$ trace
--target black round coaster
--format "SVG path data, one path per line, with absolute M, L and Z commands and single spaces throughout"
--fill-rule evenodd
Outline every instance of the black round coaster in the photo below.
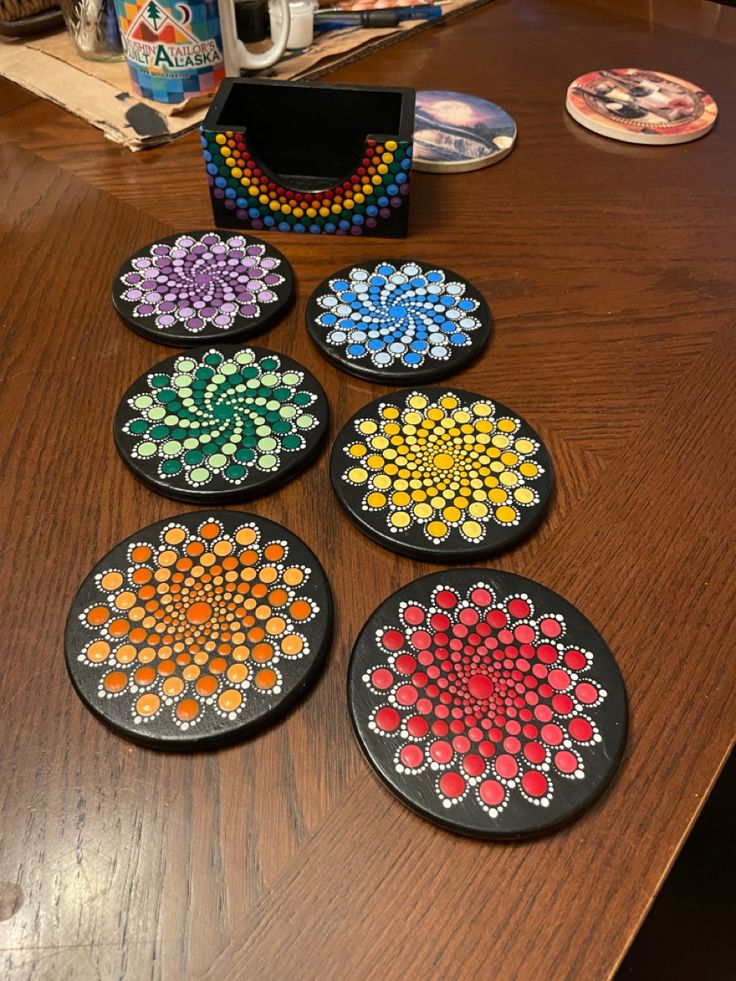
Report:
M 357 376 L 388 384 L 425 382 L 443 377 L 459 369 L 481 353 L 489 338 L 491 317 L 488 305 L 479 291 L 466 280 L 449 269 L 417 261 L 387 259 L 367 261 L 361 265 L 349 266 L 326 279 L 311 295 L 306 310 L 307 330 L 323 356 L 334 365 Z
M 329 645 L 333 606 L 328 582 L 318 560 L 299 538 L 282 526 L 255 515 L 231 511 L 197 511 L 153 524 L 120 543 L 95 566 L 76 593 L 67 619 L 65 641 L 67 667 L 75 689 L 90 710 L 121 735 L 155 748 L 181 750 L 207 748 L 243 737 L 269 723 L 301 697 L 317 673 Z
M 627 698 L 621 675 L 609 648 L 590 622 L 564 598 L 532 580 L 489 569 L 459 569 L 426 575 L 394 593 L 370 616 L 353 649 L 348 675 L 348 697 L 354 729 L 368 761 L 392 792 L 416 813 L 452 831 L 484 838 L 518 838 L 548 831 L 576 818 L 604 790 L 621 760 L 627 733 Z
M 140 377 L 127 391 L 118 408 L 114 422 L 114 439 L 120 455 L 136 476 L 153 490 L 176 499 L 203 502 L 229 502 L 266 492 L 305 466 L 318 450 L 327 432 L 329 412 L 326 396 L 317 379 L 301 365 L 286 356 L 257 347 L 208 346 L 164 360 Z
M 542 517 L 551 495 L 553 481 L 550 457 L 536 432 L 511 410 L 483 396 L 449 388 L 427 387 L 419 391 L 406 390 L 378 398 L 357 412 L 336 436 L 331 455 L 331 476 L 336 495 L 355 524 L 370 538 L 397 553 L 437 562 L 466 561 L 505 548 L 527 535 Z
M 160 343 L 180 347 L 211 341 L 228 341 L 249 337 L 265 330 L 280 317 L 293 296 L 294 284 L 290 264 L 278 249 L 251 236 L 210 230 L 198 230 L 165 238 L 147 245 L 124 262 L 113 280 L 112 297 L 115 308 L 127 325 L 142 336 Z

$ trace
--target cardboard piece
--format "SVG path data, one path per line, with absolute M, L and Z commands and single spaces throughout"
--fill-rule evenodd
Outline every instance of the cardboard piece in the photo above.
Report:
M 132 94 L 126 62 L 97 62 L 84 59 L 77 52 L 67 33 L 63 32 L 23 41 L 0 39 L 0 74 L 39 96 L 50 100 L 101 129 L 106 137 L 135 151 L 165 143 L 197 127 L 204 117 L 210 97 L 199 97 L 177 105 L 156 103 Z M 334 67 L 360 58 L 373 50 L 398 41 L 408 34 L 436 25 L 438 21 L 407 21 L 395 28 L 346 30 L 325 33 L 306 51 L 287 55 L 276 65 L 260 73 L 260 77 L 283 80 L 318 77 Z M 482 5 L 490 0 L 447 0 L 443 5 L 443 19 Z

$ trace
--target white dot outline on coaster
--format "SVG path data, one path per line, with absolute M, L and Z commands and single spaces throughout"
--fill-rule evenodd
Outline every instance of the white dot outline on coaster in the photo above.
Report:
M 516 145 L 517 127 L 511 116 L 501 107 L 492 102 L 467 93 L 437 90 L 422 90 L 417 92 L 415 120 L 413 169 L 433 173 L 464 173 L 494 165 L 504 159 Z
M 326 331 L 325 344 L 333 347 L 351 362 L 368 361 L 375 369 L 388 370 L 395 368 L 417 370 L 429 362 L 447 362 L 456 349 L 472 346 L 474 333 L 483 323 L 474 313 L 480 308 L 480 302 L 466 295 L 466 284 L 448 277 L 445 270 L 416 262 L 406 262 L 399 266 L 388 260 L 381 260 L 372 265 L 357 266 L 330 280 L 327 289 L 316 296 L 316 302 L 322 311 L 315 320 Z
M 400 800 L 421 815 L 455 831 L 490 838 L 519 837 L 552 829 L 575 817 L 591 803 L 612 777 L 624 748 L 627 725 L 626 692 L 614 657 L 594 627 L 569 602 L 536 582 L 494 570 L 464 569 L 422 577 L 386 599 L 367 621 L 355 645 L 348 670 L 351 718 L 359 741 L 371 765 Z
M 716 103 L 709 94 L 686 80 L 665 73 L 639 69 L 626 68 L 592 71 L 578 77 L 567 87 L 566 110 L 580 125 L 600 135 L 625 142 L 650 145 L 675 145 L 698 139 L 708 133 L 715 123 L 718 112 Z

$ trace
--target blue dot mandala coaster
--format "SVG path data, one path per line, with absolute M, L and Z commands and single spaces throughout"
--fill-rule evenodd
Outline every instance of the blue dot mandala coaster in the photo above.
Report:
M 113 282 L 112 297 L 115 308 L 126 324 L 142 336 L 163 344 L 180 347 L 211 341 L 227 341 L 245 338 L 265 330 L 278 320 L 293 296 L 293 276 L 289 263 L 277 249 L 250 236 L 213 231 L 193 231 L 186 234 L 171 236 L 148 245 L 127 260 L 118 271 Z
M 389 597 L 367 621 L 353 649 L 348 674 L 349 707 L 358 742 L 377 775 L 408 808 L 450 830 L 481 838 L 521 838 L 549 831 L 574 819 L 602 793 L 616 771 L 625 747 L 628 714 L 626 692 L 616 661 L 601 635 L 576 608 L 556 593 L 531 580 L 489 569 L 458 569 L 419 578 Z
M 553 486 L 551 458 L 537 433 L 513 411 L 483 396 L 449 388 L 427 387 L 419 391 L 406 390 L 377 399 L 356 413 L 336 436 L 331 457 L 331 480 L 339 500 L 357 527 L 377 543 L 398 553 L 435 562 L 465 561 L 508 547 L 530 533 L 544 514 Z
M 326 397 L 319 383 L 303 366 L 283 355 L 255 347 L 215 346 L 201 348 L 165 360 L 141 376 L 127 391 L 118 408 L 114 423 L 115 444 L 125 463 L 142 482 L 159 493 L 176 499 L 203 502 L 233 501 L 266 492 L 305 466 L 318 450 L 326 434 L 329 413 Z
M 459 369 L 480 354 L 489 338 L 491 317 L 485 298 L 469 282 L 450 270 L 419 261 L 375 260 L 360 265 L 347 267 L 323 282 L 313 293 L 307 305 L 306 320 L 310 335 L 325 358 L 338 367 L 357 376 L 388 384 L 425 382 L 445 376 Z
M 71 681 L 86 707 L 121 735 L 156 748 L 180 750 L 207 748 L 242 737 L 268 724 L 301 697 L 321 667 L 331 636 L 332 605 L 329 584 L 316 557 L 299 538 L 282 526 L 255 515 L 223 510 L 186 513 L 140 530 L 102 557 L 81 585 L 70 607 L 65 636 L 66 662 Z

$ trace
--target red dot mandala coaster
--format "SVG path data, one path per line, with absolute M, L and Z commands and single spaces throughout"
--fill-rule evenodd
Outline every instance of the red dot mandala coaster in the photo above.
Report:
M 76 594 L 68 616 L 65 641 L 67 666 L 74 688 L 88 708 L 121 735 L 159 749 L 204 749 L 239 738 L 269 723 L 299 698 L 317 673 L 327 649 L 331 631 L 332 606 L 329 586 L 317 558 L 298 538 L 282 526 L 253 515 L 231 511 L 201 512 L 183 515 L 149 526 L 117 546 L 95 566 Z
M 574 607 L 552 591 L 528 579 L 493 570 L 463 569 L 424 576 L 395 593 L 369 618 L 354 647 L 349 668 L 349 701 L 353 723 L 360 745 L 376 772 L 403 803 L 424 817 L 451 830 L 484 838 L 515 838 L 543 833 L 571 820 L 592 803 L 612 778 L 623 753 L 627 729 L 626 691 L 614 657 L 597 631 Z

